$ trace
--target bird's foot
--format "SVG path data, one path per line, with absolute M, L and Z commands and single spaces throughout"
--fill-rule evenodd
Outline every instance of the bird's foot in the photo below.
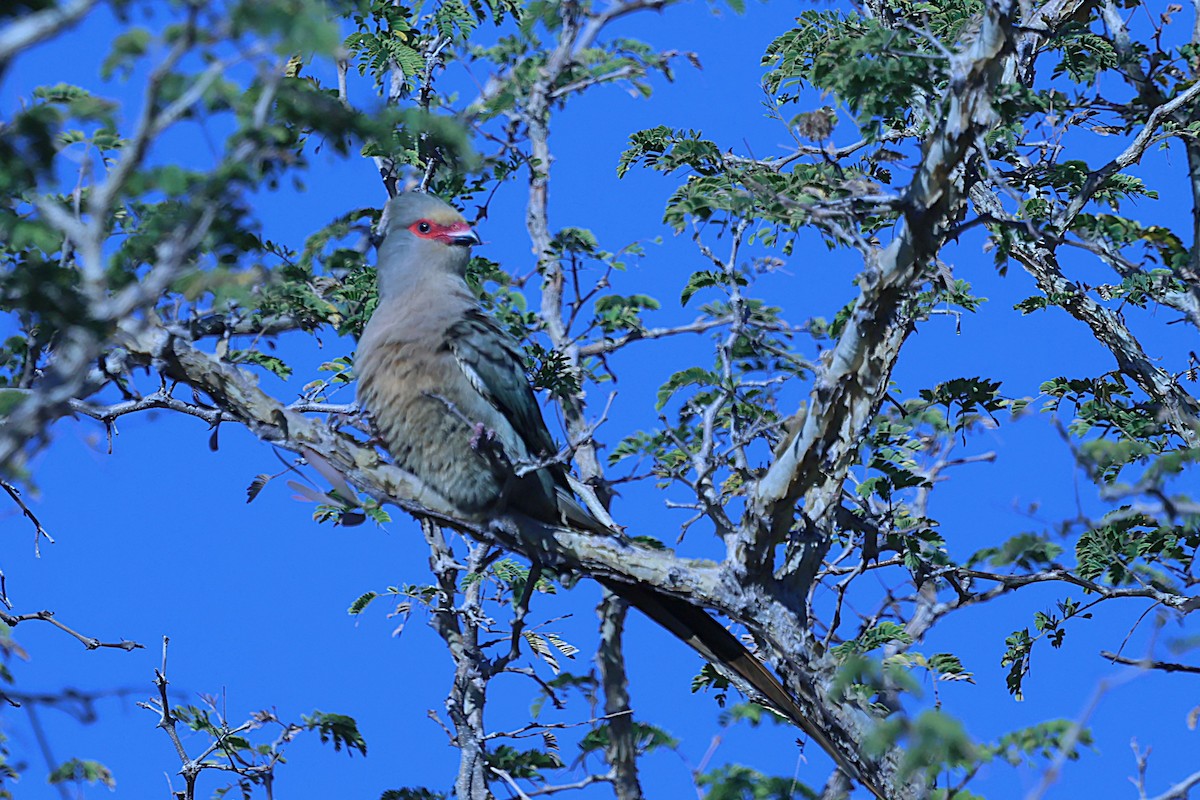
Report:
M 472 436 L 469 442 L 469 446 L 475 450 L 479 450 L 484 441 L 490 443 L 494 441 L 496 436 L 495 432 L 487 427 L 481 422 L 476 422 L 472 427 Z

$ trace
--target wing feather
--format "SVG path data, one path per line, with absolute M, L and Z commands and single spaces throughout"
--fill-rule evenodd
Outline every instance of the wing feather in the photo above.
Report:
M 519 346 L 513 338 L 482 311 L 475 309 L 448 330 L 447 340 L 459 366 L 472 386 L 507 419 L 532 456 L 539 459 L 557 452 L 557 447 L 547 427 L 527 376 Z M 557 473 L 556 482 L 561 482 Z

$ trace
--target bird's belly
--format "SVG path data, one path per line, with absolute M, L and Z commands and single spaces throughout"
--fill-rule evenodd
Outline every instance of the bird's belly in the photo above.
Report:
M 476 395 L 459 375 L 458 365 L 446 358 L 422 358 L 401 344 L 388 347 L 385 359 L 376 351 L 369 362 L 373 368 L 359 373 L 359 403 L 370 412 L 381 438 L 397 464 L 435 490 L 461 512 L 474 515 L 494 509 L 504 494 L 507 470 L 503 468 L 498 442 L 493 441 L 494 431 L 475 399 Z

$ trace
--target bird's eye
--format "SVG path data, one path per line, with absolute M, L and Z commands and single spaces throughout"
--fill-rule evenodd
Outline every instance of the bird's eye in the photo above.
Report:
M 431 226 L 429 222 L 423 221 L 417 225 L 419 233 L 429 233 L 431 230 Z

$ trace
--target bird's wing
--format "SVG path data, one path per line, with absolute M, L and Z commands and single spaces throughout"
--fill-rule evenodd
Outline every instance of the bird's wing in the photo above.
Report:
M 473 309 L 447 331 L 447 340 L 458 365 L 476 391 L 506 419 L 533 459 L 552 457 L 559 450 L 547 427 L 527 377 L 521 352 L 517 342 L 491 318 L 478 309 Z M 566 467 L 561 464 L 552 464 L 537 472 L 535 485 L 540 483 L 545 498 L 551 505 L 538 511 L 535 504 L 523 508 L 550 523 L 563 522 L 606 533 L 614 531 L 579 504 L 572 494 Z M 519 506 L 531 499 L 524 496 L 515 503 Z M 510 458 L 519 458 L 521 454 L 510 454 Z
M 534 459 L 554 454 L 557 448 L 544 420 L 528 380 L 519 347 L 516 342 L 487 315 L 476 308 L 449 328 L 447 337 L 451 350 L 464 373 L 475 389 L 507 419 Z
M 770 703 L 819 743 L 849 775 L 855 776 L 880 798 L 885 796 L 862 775 L 863 771 L 843 754 L 818 725 L 812 722 L 775 676 L 726 629 L 703 609 L 682 599 L 656 591 L 651 587 L 603 578 L 601 582 L 715 664 L 723 665 L 742 677 Z M 498 324 L 477 308 L 449 328 L 447 339 L 459 366 L 475 390 L 504 416 L 534 458 L 552 454 L 557 450 L 528 381 L 519 346 Z M 572 498 L 564 467 L 557 465 L 547 470 L 554 478 L 557 507 L 564 521 L 606 532 L 616 532 L 598 521 Z

